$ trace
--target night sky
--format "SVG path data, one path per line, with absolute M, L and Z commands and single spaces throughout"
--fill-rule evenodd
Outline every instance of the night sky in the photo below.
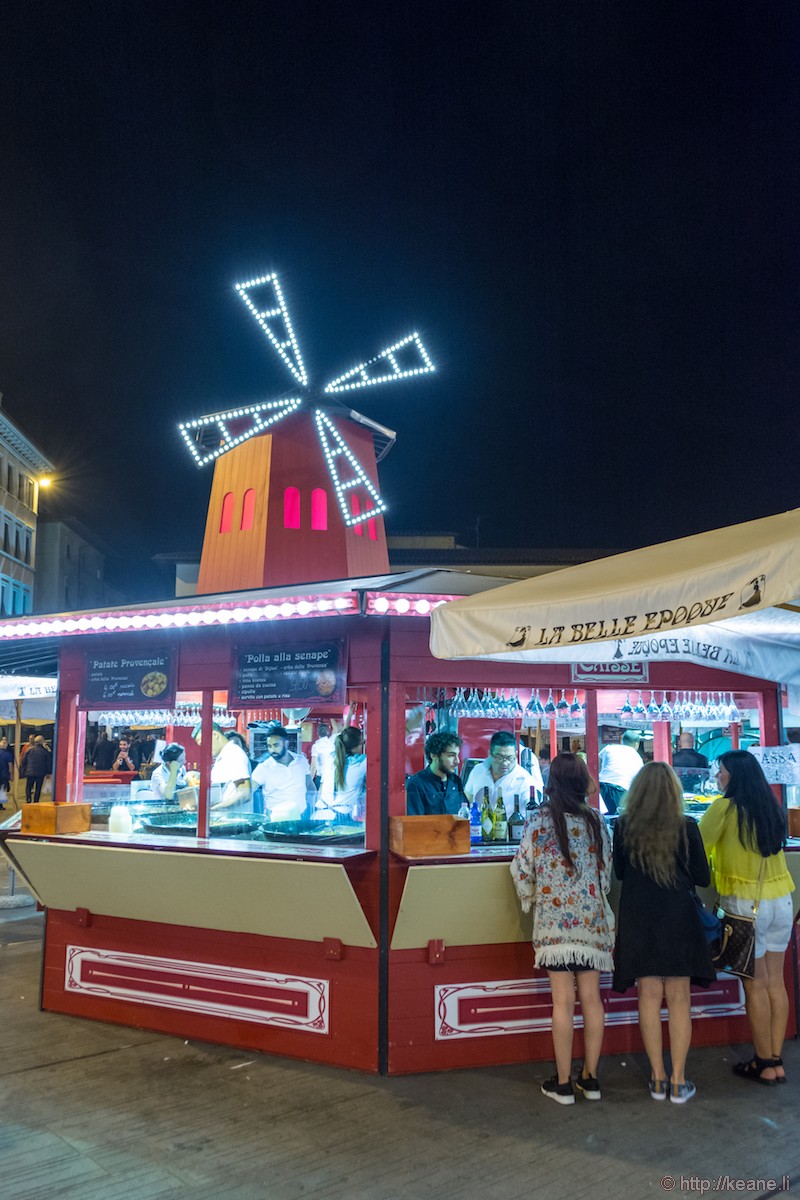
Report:
M 279 271 L 305 361 L 315 382 L 324 383 L 416 327 L 437 365 L 437 375 L 351 394 L 353 405 L 398 431 L 398 443 L 380 470 L 390 530 L 451 530 L 473 545 L 479 515 L 482 545 L 632 547 L 798 506 L 799 93 L 800 11 L 795 3 L 612 3 L 608 0 L 364 3 L 105 0 L 6 0 L 0 15 L 0 382 L 4 407 L 56 463 L 60 484 L 45 513 L 79 516 L 144 579 L 142 564 L 159 552 L 199 550 L 212 471 L 195 468 L 177 435 L 177 421 L 286 392 L 292 382 L 231 286 L 271 268 Z

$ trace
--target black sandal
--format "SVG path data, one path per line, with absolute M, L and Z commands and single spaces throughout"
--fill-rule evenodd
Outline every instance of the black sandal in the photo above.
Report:
M 762 1077 L 763 1071 L 774 1067 L 778 1065 L 774 1059 L 764 1059 L 754 1055 L 750 1061 L 737 1063 L 733 1067 L 733 1073 L 741 1078 L 750 1080 L 768 1086 L 773 1086 L 778 1082 L 777 1078 L 767 1079 Z
M 777 1056 L 770 1059 L 771 1065 L 775 1068 L 783 1068 L 784 1065 L 781 1057 Z M 775 1082 L 779 1084 L 784 1084 L 787 1082 L 787 1078 L 785 1074 L 781 1076 L 776 1076 Z

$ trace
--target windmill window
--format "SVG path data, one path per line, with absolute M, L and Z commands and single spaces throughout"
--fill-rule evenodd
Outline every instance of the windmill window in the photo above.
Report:
M 227 533 L 231 531 L 234 502 L 234 494 L 228 491 L 223 498 L 220 523 L 220 533 Z
M 244 495 L 240 528 L 241 531 L 247 531 L 253 529 L 256 493 L 254 489 L 251 488 L 246 490 Z
M 356 517 L 360 515 L 361 509 L 358 497 L 354 493 L 351 496 L 351 511 L 353 516 Z M 357 536 L 363 536 L 363 523 L 358 523 L 353 526 L 354 531 Z
M 300 493 L 299 489 L 295 487 L 287 487 L 284 493 L 284 528 L 289 529 L 300 529 L 301 512 Z
M 312 530 L 326 531 L 328 527 L 327 502 L 327 492 L 321 488 L 316 488 L 312 490 L 311 499 L 311 524 Z

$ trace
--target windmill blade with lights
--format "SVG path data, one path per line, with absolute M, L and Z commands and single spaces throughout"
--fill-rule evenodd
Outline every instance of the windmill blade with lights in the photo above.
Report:
M 431 373 L 436 369 L 416 331 L 330 381 L 319 391 L 312 388 L 277 275 L 273 272 L 234 287 L 295 382 L 291 394 L 195 418 L 179 425 L 181 435 L 198 466 L 216 462 L 198 584 L 201 592 L 338 578 L 389 570 L 382 514 L 387 510 L 378 488 L 377 465 L 393 446 L 395 433 L 346 405 L 339 397 L 345 393 Z M 327 489 L 319 475 L 322 464 L 337 501 L 334 511 L 328 510 Z

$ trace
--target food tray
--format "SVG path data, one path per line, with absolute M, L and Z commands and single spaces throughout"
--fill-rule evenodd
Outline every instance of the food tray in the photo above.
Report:
M 197 813 L 189 811 L 181 811 L 173 813 L 161 813 L 151 816 L 141 816 L 139 820 L 144 830 L 149 833 L 191 836 L 197 836 Z M 209 832 L 211 836 L 224 837 L 232 837 L 255 832 L 259 827 L 259 818 L 251 815 L 237 813 L 226 817 L 212 816 L 210 820 Z
M 280 842 L 289 842 L 322 845 L 336 845 L 359 844 L 364 840 L 364 826 L 353 823 L 334 823 L 326 821 L 284 821 L 282 822 L 268 822 L 262 825 L 264 836 L 270 840 Z

